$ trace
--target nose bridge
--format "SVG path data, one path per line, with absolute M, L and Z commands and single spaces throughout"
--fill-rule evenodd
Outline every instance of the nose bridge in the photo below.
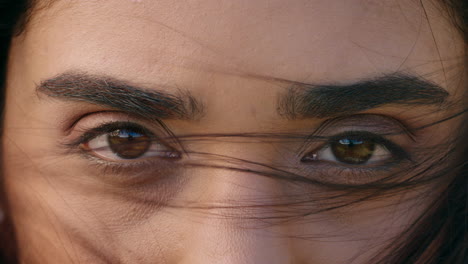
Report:
M 203 223 L 199 223 L 198 226 L 192 229 L 191 240 L 187 245 L 191 245 L 185 253 L 185 257 L 181 263 L 186 264 L 204 264 L 208 263 L 231 264 L 259 264 L 263 263 L 274 264 L 283 264 L 292 263 L 291 258 L 292 256 L 289 249 L 287 238 L 276 231 L 271 227 L 253 227 L 253 225 L 240 223 L 239 219 L 228 219 L 211 215 L 204 219 Z
M 272 150 L 272 145 L 268 144 L 245 141 L 241 143 L 234 141 L 213 145 L 209 152 L 224 158 L 214 160 L 213 162 L 204 160 L 209 164 L 215 164 L 214 168 L 209 167 L 202 171 L 197 172 L 197 178 L 202 180 L 204 184 L 203 193 L 199 202 L 210 204 L 220 205 L 218 212 L 229 215 L 236 214 L 245 220 L 247 218 L 260 218 L 272 209 L 268 206 L 274 201 L 278 201 L 278 197 L 287 197 L 288 189 L 284 187 L 288 184 L 284 181 L 271 176 L 272 170 L 269 166 L 274 166 L 278 165 Z
M 201 170 L 192 171 L 193 177 L 200 179 L 204 182 L 205 187 L 203 192 L 214 200 L 221 201 L 231 200 L 237 203 L 242 200 L 249 197 L 268 196 L 276 195 L 283 191 L 284 182 L 269 176 L 268 173 L 273 173 L 271 167 L 276 167 L 278 164 L 277 150 L 274 144 L 261 142 L 256 138 L 251 139 L 240 137 L 235 137 L 231 138 L 223 138 L 222 142 L 216 141 L 203 145 L 203 152 L 198 155 L 202 158 L 195 161 L 196 164 L 202 164 Z M 191 156 L 197 158 L 197 154 Z
M 275 208 L 271 206 L 271 202 L 276 200 L 282 192 L 282 185 L 280 181 L 252 172 L 248 169 L 259 170 L 263 169 L 255 165 L 242 163 L 234 166 L 247 169 L 246 171 L 226 169 L 211 169 L 201 172 L 204 186 L 203 195 L 197 197 L 200 205 L 208 205 L 208 209 L 203 209 L 197 213 L 190 229 L 190 239 L 183 263 L 198 264 L 212 263 L 227 264 L 244 264 L 257 263 L 279 264 L 292 263 L 289 242 L 285 235 L 280 235 L 287 233 L 284 226 L 265 221 L 267 217 L 274 216 Z M 220 144 L 210 151 L 223 155 L 255 161 L 256 152 L 264 152 L 258 148 L 253 149 L 247 148 L 235 148 L 229 144 Z

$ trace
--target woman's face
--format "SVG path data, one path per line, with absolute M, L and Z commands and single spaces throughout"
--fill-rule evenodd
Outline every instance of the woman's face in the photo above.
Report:
M 437 182 L 409 190 L 392 193 L 376 192 L 369 189 L 340 191 L 327 185 L 335 184 L 360 186 L 377 180 L 404 181 L 445 152 L 431 152 L 431 148 L 452 138 L 460 118 L 417 130 L 453 113 L 463 92 L 463 41 L 440 7 L 429 1 L 402 0 L 298 1 L 263 0 L 187 1 L 158 0 L 68 1 L 62 0 L 35 11 L 26 31 L 13 41 L 9 65 L 3 143 L 3 166 L 10 216 L 15 224 L 21 257 L 25 263 L 300 263 L 361 263 L 394 240 L 437 195 Z M 367 196 L 373 198 L 353 203 Z

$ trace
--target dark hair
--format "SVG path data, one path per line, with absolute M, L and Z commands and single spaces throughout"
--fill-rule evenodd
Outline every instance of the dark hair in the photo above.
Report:
M 468 122 L 464 121 L 464 127 L 458 135 L 456 145 L 463 148 L 452 151 L 460 158 L 453 163 L 451 168 L 439 170 L 438 175 L 447 174 L 455 172 L 455 176 L 451 178 L 451 182 L 441 195 L 407 231 L 405 236 L 394 243 L 378 256 L 373 259 L 373 263 L 387 263 L 391 264 L 412 263 L 442 263 L 459 264 L 468 263 L 467 251 L 468 247 L 468 164 L 466 160 L 468 156 L 468 141 L 466 137 L 468 129 Z M 10 46 L 11 39 L 25 30 L 31 11 L 35 8 L 32 1 L 24 0 L 0 0 L 0 89 L 0 95 L 1 111 L 3 111 L 8 53 Z M 459 31 L 468 46 L 468 0 L 438 0 L 449 15 L 454 25 Z M 15 243 L 12 224 L 7 218 L 0 228 L 0 263 L 18 263 L 15 254 Z M 1 199 L 6 199 L 4 192 L 0 192 Z M 406 188 L 400 184 L 399 188 Z M 2 203 L 6 207 L 9 203 Z M 462 103 L 466 105 L 466 101 Z
M 8 56 L 11 40 L 14 35 L 18 34 L 24 28 L 24 20 L 29 9 L 30 2 L 25 0 L 0 0 L 0 108 L 0 116 L 3 117 L 4 102 L 5 98 L 6 74 Z M 9 218 L 5 218 L 0 225 L 0 263 L 17 263 L 16 250 L 16 242 L 14 234 L 14 228 Z M 8 204 L 5 192 L 1 191 L 0 194 L 0 205 L 2 210 L 7 211 Z M 3 191 L 3 176 L 0 179 L 0 187 Z M 0 122 L 4 122 L 2 117 Z M 0 135 L 2 134 L 2 130 L 0 130 Z

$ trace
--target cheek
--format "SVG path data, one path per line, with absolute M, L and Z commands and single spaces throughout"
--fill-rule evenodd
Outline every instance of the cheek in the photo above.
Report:
M 83 182 L 71 179 L 67 181 L 60 180 L 64 175 L 81 177 L 79 171 L 72 174 L 65 172 L 61 175 L 56 172 L 45 169 L 40 170 L 25 161 L 22 165 L 6 167 L 5 174 L 5 187 L 11 209 L 8 213 L 15 225 L 18 243 L 22 258 L 28 263 L 68 263 L 79 260 L 89 263 L 136 263 L 132 260 L 142 257 L 153 259 L 160 259 L 161 255 L 161 243 L 167 243 L 171 245 L 177 245 L 177 237 L 184 231 L 183 226 L 168 227 L 176 221 L 155 213 L 156 204 L 144 205 L 129 201 L 120 195 L 112 195 L 110 191 L 104 192 L 102 188 L 86 188 Z M 165 250 L 163 256 L 168 257 L 172 255 L 171 250 Z M 129 254 L 129 250 L 135 253 Z
M 56 263 L 67 263 L 75 256 L 81 260 L 88 260 L 94 263 L 134 263 L 137 259 L 141 263 L 154 263 L 148 260 L 164 259 L 169 263 L 184 263 L 180 260 L 192 257 L 200 258 L 204 255 L 234 248 L 247 251 L 252 250 L 270 252 L 279 245 L 284 255 L 292 252 L 283 252 L 285 248 L 293 248 L 294 254 L 306 260 L 319 260 L 336 262 L 343 261 L 371 244 L 384 244 L 400 231 L 414 216 L 404 213 L 415 204 L 396 203 L 399 199 L 371 202 L 361 205 L 351 206 L 343 210 L 332 211 L 285 222 L 270 220 L 255 221 L 259 217 L 264 216 L 265 210 L 258 208 L 249 210 L 210 208 L 196 208 L 196 203 L 191 209 L 189 205 L 178 207 L 161 207 L 153 201 L 139 203 L 114 189 L 84 184 L 75 178 L 80 177 L 80 172 L 62 171 L 56 170 L 59 165 L 38 167 L 32 166 L 31 160 L 24 159 L 21 163 L 7 166 L 6 174 L 8 195 L 11 201 L 13 218 L 17 226 L 19 243 L 25 255 L 30 254 L 44 263 L 60 260 Z M 200 193 L 192 189 L 202 189 L 203 183 L 197 184 L 191 182 L 184 193 Z M 211 192 L 206 194 L 207 199 L 204 204 L 213 203 L 216 196 Z M 224 192 L 239 185 L 231 183 L 231 187 L 225 187 Z M 65 174 L 71 177 L 66 181 L 60 180 Z M 282 208 L 287 211 L 292 208 Z

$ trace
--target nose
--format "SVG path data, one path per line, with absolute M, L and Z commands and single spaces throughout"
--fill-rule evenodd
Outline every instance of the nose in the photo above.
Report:
M 242 229 L 218 223 L 211 222 L 205 224 L 197 230 L 193 237 L 192 247 L 186 253 L 183 264 L 205 264 L 209 263 L 226 264 L 283 264 L 292 263 L 290 254 L 288 250 L 287 242 L 277 234 L 266 230 Z
M 267 198 L 279 194 L 279 184 L 275 180 L 252 174 L 234 172 L 213 175 L 205 191 L 204 202 L 214 204 L 210 209 L 204 210 L 198 214 L 197 219 L 193 219 L 190 230 L 188 245 L 184 253 L 183 264 L 205 264 L 209 263 L 226 264 L 282 264 L 293 263 L 292 258 L 291 246 L 287 237 L 284 225 L 275 224 L 271 222 L 266 223 L 265 218 L 274 215 L 274 210 L 270 207 L 261 204 L 272 199 Z

